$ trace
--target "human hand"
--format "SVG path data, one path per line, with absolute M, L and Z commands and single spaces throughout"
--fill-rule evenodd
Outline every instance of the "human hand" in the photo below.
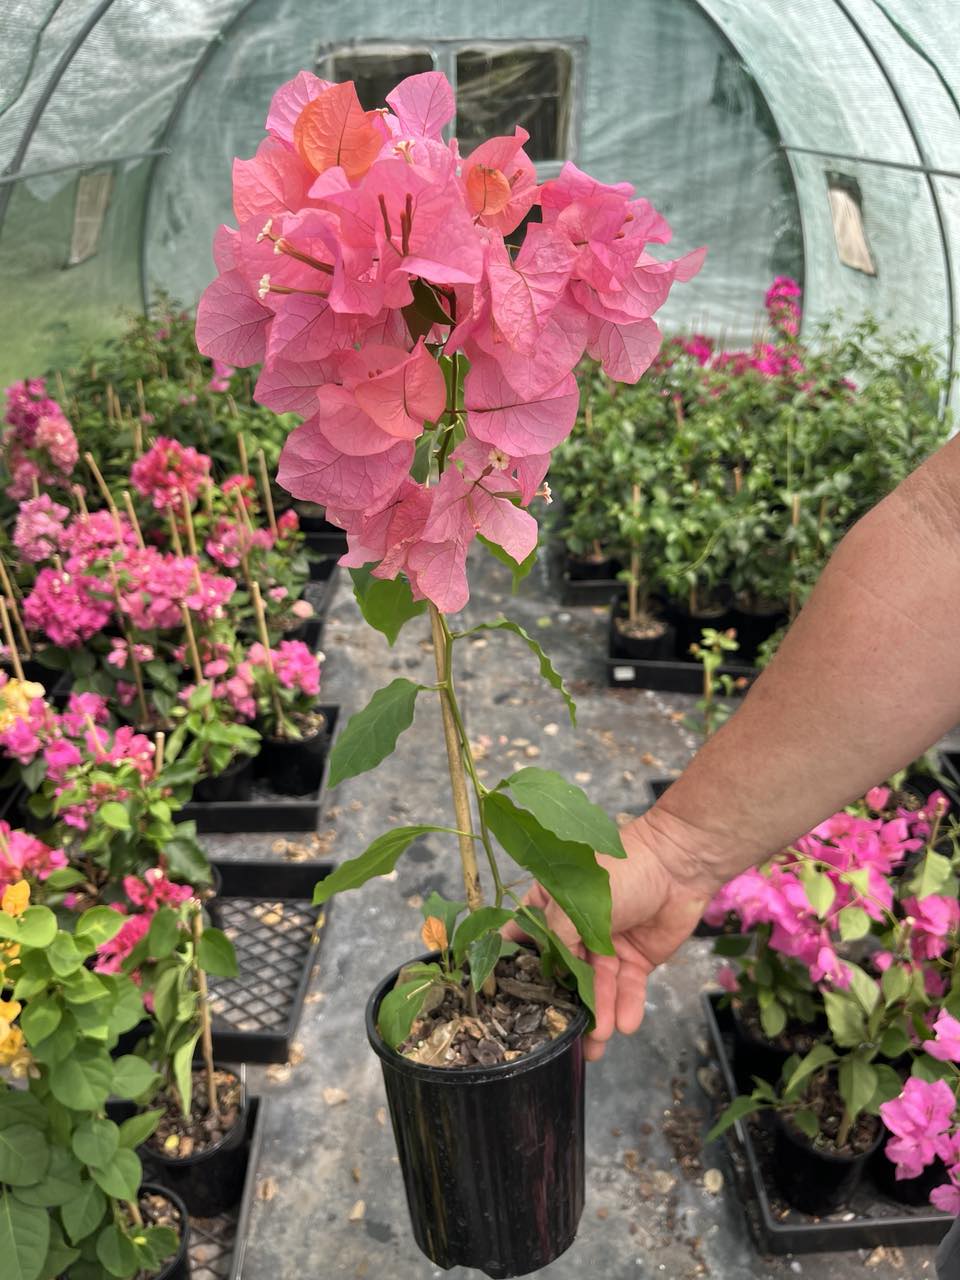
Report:
M 615 1030 L 627 1035 L 636 1032 L 643 1019 L 648 978 L 655 967 L 668 959 L 694 929 L 707 903 L 719 884 L 700 868 L 689 850 L 681 846 L 657 820 L 645 814 L 620 831 L 627 857 L 622 860 L 598 854 L 598 862 L 609 872 L 612 901 L 612 933 L 615 955 L 588 953 L 568 917 L 540 884 L 535 884 L 525 897 L 525 904 L 545 910 L 547 924 L 575 954 L 590 961 L 595 973 L 596 1025 L 586 1038 L 585 1053 L 588 1060 L 599 1060 Z M 516 940 L 524 937 L 522 928 L 512 923 L 504 931 Z

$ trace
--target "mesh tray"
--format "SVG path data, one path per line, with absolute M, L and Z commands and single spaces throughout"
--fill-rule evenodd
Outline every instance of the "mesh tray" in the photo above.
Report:
M 217 801 L 203 802 L 191 801 L 174 815 L 178 821 L 195 820 L 199 833 L 311 832 L 316 830 L 326 786 L 329 756 L 337 732 L 339 717 L 339 706 L 321 704 L 318 708 L 326 717 L 329 742 L 320 785 L 316 793 L 301 797 L 280 797 L 271 793 L 245 801 Z
M 238 979 L 210 978 L 210 994 L 215 1058 L 227 1062 L 280 1063 L 288 1061 L 320 943 L 326 913 L 312 904 L 313 886 L 333 869 L 329 862 L 286 863 L 259 860 L 215 863 L 224 883 L 217 900 L 218 922 L 235 946 L 240 973 Z
M 869 1176 L 869 1168 L 848 1209 L 827 1218 L 815 1218 L 778 1203 L 764 1176 L 768 1156 L 757 1146 L 750 1124 L 740 1120 L 727 1131 L 726 1137 L 738 1187 L 760 1252 L 782 1255 L 875 1248 L 881 1245 L 909 1246 L 938 1244 L 953 1219 L 927 1206 L 911 1207 L 895 1203 L 876 1190 Z M 717 995 L 703 995 L 702 1007 L 715 1059 L 718 1063 L 727 1099 L 737 1093 Z

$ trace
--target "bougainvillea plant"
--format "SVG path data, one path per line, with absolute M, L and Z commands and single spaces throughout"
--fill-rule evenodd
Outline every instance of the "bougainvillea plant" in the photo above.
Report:
M 637 381 L 657 353 L 661 336 L 653 317 L 674 284 L 697 273 L 704 251 L 661 262 L 647 248 L 670 238 L 668 223 L 628 183 L 602 184 L 567 162 L 557 179 L 538 185 L 523 129 L 485 141 L 465 157 L 442 133 L 456 111 L 451 87 L 441 74 L 429 72 L 402 80 L 381 110 L 363 111 L 352 82 L 334 85 L 302 71 L 273 96 L 264 139 L 253 159 L 234 162 L 234 207 L 239 227 L 218 230 L 214 250 L 220 274 L 200 300 L 196 331 L 201 352 L 238 367 L 264 362 L 256 393 L 262 403 L 300 411 L 306 420 L 289 435 L 281 456 L 278 480 L 296 497 L 324 505 L 329 519 L 346 530 L 357 598 L 366 617 L 393 641 L 404 621 L 428 609 L 437 669 L 435 686 L 397 678 L 348 724 L 331 758 L 331 785 L 373 767 L 392 751 L 425 688 L 439 693 L 469 919 L 469 947 L 447 938 L 476 974 L 496 961 L 500 927 L 516 913 L 494 856 L 494 840 L 555 894 L 591 950 L 610 953 L 610 891 L 594 850 L 624 856 L 617 829 L 579 790 L 552 771 L 528 768 L 490 789 L 479 780 L 454 688 L 451 653 L 460 633 L 446 619 L 468 602 L 467 551 L 477 537 L 520 572 L 533 560 L 539 529 L 528 507 L 542 485 L 552 449 L 568 435 L 576 416 L 580 396 L 573 370 L 586 349 L 616 380 Z M 389 871 L 412 841 L 435 826 L 393 829 L 317 886 L 318 900 Z M 583 1000 L 592 1001 L 591 968 L 546 931 L 541 919 L 520 905 L 525 927 L 578 982 Z M 434 981 L 463 980 L 462 970 L 433 966 L 428 978 L 398 996 L 406 1016 L 391 1020 L 394 1044 L 408 1030 Z M 514 623 L 499 619 L 472 629 L 508 629 L 527 641 L 552 685 L 563 685 L 537 644 Z M 495 904 L 484 904 L 477 850 L 488 860 Z M 519 226 L 536 209 L 542 220 Z

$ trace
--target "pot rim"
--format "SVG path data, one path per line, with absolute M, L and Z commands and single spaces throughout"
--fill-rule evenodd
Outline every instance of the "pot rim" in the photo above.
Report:
M 393 986 L 401 970 L 411 963 L 428 963 L 440 957 L 437 951 L 407 961 L 398 966 L 375 987 L 367 1002 L 365 1013 L 365 1024 L 369 1044 L 384 1064 L 407 1076 L 436 1084 L 475 1085 L 499 1082 L 527 1072 L 554 1060 L 569 1049 L 572 1042 L 582 1037 L 589 1023 L 589 1011 L 582 1003 L 566 1029 L 555 1039 L 522 1058 L 488 1067 L 481 1066 L 452 1068 L 436 1067 L 411 1061 L 387 1045 L 377 1029 L 376 1017 L 381 1001 Z
M 189 1213 L 183 1200 L 176 1192 L 158 1182 L 146 1181 L 140 1187 L 138 1197 L 145 1194 L 157 1195 L 165 1199 L 176 1208 L 180 1216 L 180 1243 L 177 1252 L 163 1264 L 153 1280 L 161 1280 L 170 1275 L 187 1256 L 190 1242 L 190 1224 Z
M 874 1155 L 883 1140 L 885 1131 L 882 1122 L 878 1120 L 877 1132 L 874 1140 L 868 1148 L 860 1152 L 848 1154 L 820 1149 L 814 1145 L 805 1135 L 789 1126 L 780 1112 L 775 1112 L 774 1119 L 778 1129 L 786 1139 L 806 1153 L 810 1154 L 830 1164 L 852 1165 L 861 1160 L 865 1161 Z
M 229 1131 L 213 1145 L 206 1147 L 201 1151 L 185 1157 L 171 1156 L 149 1145 L 149 1138 L 137 1148 L 146 1154 L 151 1161 L 164 1166 L 185 1168 L 205 1162 L 226 1147 L 238 1129 L 246 1130 L 249 1102 L 242 1078 L 239 1074 L 228 1067 L 215 1063 L 215 1069 L 233 1077 L 241 1085 L 241 1099 L 237 1119 Z

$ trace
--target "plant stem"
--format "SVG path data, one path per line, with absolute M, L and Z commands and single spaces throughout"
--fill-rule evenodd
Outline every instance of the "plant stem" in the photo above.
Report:
M 467 779 L 461 749 L 461 738 L 454 713 L 450 682 L 451 640 L 440 613 L 431 601 L 429 609 L 438 682 L 443 686 L 440 692 L 441 712 L 456 823 L 458 830 L 461 867 L 469 911 L 475 911 L 484 905 L 473 839 L 473 825 L 467 786 Z
M 214 1071 L 211 1023 L 206 972 L 199 964 L 199 950 L 203 929 L 200 903 L 196 900 L 192 923 L 194 947 L 193 958 L 199 1001 L 199 1008 L 201 1023 L 201 1041 L 207 1090 L 208 1110 L 219 1124 L 219 1109 Z

